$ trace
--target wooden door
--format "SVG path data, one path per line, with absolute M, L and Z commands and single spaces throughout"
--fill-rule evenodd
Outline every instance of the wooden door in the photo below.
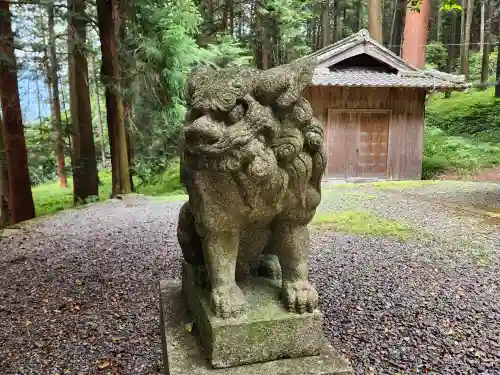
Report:
M 388 144 L 390 117 L 390 111 L 380 110 L 329 110 L 325 136 L 325 143 L 328 157 L 327 176 L 332 178 L 367 177 L 375 177 L 382 178 L 387 176 Z
M 390 113 L 385 112 L 366 112 L 358 114 L 359 126 L 358 151 L 357 176 L 362 177 L 386 177 L 387 171 L 388 135 L 389 131 Z
M 325 143 L 326 151 L 328 156 L 327 161 L 327 167 L 326 176 L 333 178 L 346 178 L 356 175 L 357 163 L 357 156 L 356 151 L 357 147 L 358 127 L 358 121 L 356 112 L 340 112 L 329 110 L 328 122 L 325 127 Z

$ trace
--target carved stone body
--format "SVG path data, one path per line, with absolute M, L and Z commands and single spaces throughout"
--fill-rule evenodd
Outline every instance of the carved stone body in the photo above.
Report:
M 204 280 L 209 283 L 213 308 L 216 315 L 225 318 L 239 315 L 243 311 L 244 297 L 236 282 L 250 277 L 264 267 L 271 276 L 282 279 L 282 297 L 287 310 L 301 313 L 314 310 L 317 305 L 317 292 L 308 280 L 309 236 L 307 226 L 321 200 L 321 179 L 325 169 L 326 159 L 323 148 L 323 133 L 320 122 L 312 117 L 312 108 L 302 96 L 305 89 L 310 85 L 314 66 L 310 60 L 299 60 L 291 64 L 264 71 L 242 68 L 229 68 L 218 70 L 204 67 L 193 71 L 188 82 L 188 104 L 190 109 L 182 135 L 181 150 L 181 179 L 189 194 L 189 201 L 182 207 L 179 218 L 178 238 L 186 261 L 200 270 L 200 283 Z

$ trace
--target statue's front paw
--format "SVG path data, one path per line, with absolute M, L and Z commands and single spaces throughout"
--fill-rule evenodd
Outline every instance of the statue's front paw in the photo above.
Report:
M 243 293 L 239 287 L 235 284 L 231 285 L 214 288 L 211 292 L 212 305 L 216 316 L 220 318 L 226 319 L 232 317 L 238 317 L 243 313 L 244 297 Z
M 283 302 L 288 311 L 292 312 L 296 312 L 300 314 L 307 312 L 312 313 L 317 308 L 318 302 L 318 295 L 316 289 L 307 281 L 301 281 L 289 282 L 285 281 L 283 284 Z

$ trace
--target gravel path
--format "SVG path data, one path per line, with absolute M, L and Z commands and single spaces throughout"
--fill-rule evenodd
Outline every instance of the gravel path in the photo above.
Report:
M 383 189 L 362 185 L 347 188 L 337 187 L 326 190 L 321 210 L 368 210 L 378 215 L 407 221 L 417 229 L 433 234 L 433 240 L 403 242 L 394 240 L 321 231 L 312 231 L 311 277 L 318 287 L 325 316 L 325 331 L 333 344 L 351 358 L 358 374 L 500 374 L 500 238 L 496 221 L 458 211 L 451 206 L 475 199 L 497 197 L 498 185 L 447 183 L 411 189 Z M 36 222 L 30 227 L 0 240 L 0 374 L 79 374 L 108 374 L 115 375 L 162 374 L 156 284 L 159 279 L 178 277 L 181 257 L 176 238 L 177 213 L 182 203 L 133 197 L 120 201 L 112 201 L 62 213 Z M 488 262 L 477 263 L 477 251 L 488 251 Z M 438 205 L 445 200 L 452 205 Z

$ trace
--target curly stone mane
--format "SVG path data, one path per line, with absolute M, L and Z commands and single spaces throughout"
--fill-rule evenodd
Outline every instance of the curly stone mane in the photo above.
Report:
M 323 135 L 321 127 L 312 116 L 312 108 L 301 95 L 310 84 L 312 76 L 311 61 L 305 60 L 265 71 L 261 71 L 247 68 L 229 68 L 218 70 L 208 67 L 202 67 L 194 70 L 188 81 L 187 92 L 188 100 L 191 110 L 188 116 L 183 134 L 184 152 L 187 163 L 194 169 L 209 169 L 223 171 L 240 170 L 252 164 L 255 159 L 259 159 L 257 165 L 251 171 L 263 169 L 265 163 L 291 164 L 295 168 L 303 169 L 301 160 L 308 158 L 300 155 L 306 148 L 310 156 L 320 151 Z M 268 150 L 272 150 L 273 158 Z

